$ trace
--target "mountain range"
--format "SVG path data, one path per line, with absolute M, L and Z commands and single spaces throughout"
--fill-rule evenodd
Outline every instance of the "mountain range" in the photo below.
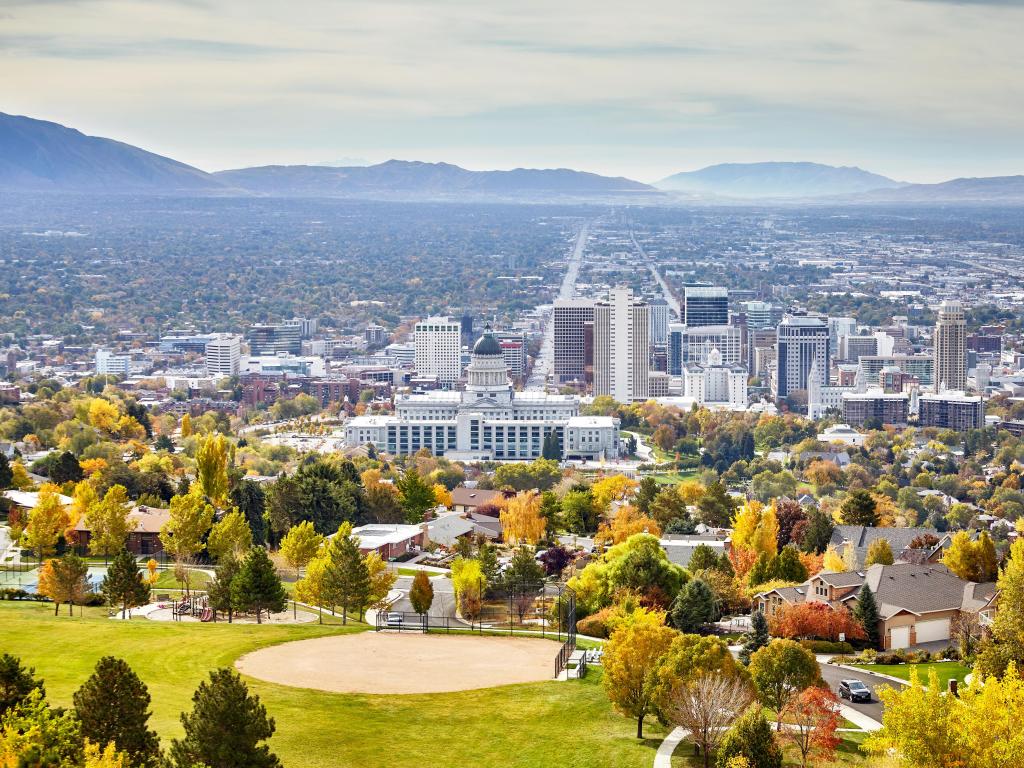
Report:
M 451 164 L 393 160 L 370 166 L 333 167 L 320 165 L 266 166 L 209 173 L 193 166 L 111 139 L 89 136 L 58 123 L 0 113 L 0 191 L 27 193 L 66 192 L 70 193 L 317 197 L 401 200 L 501 200 L 527 202 L 578 201 L 634 202 L 668 204 L 681 200 L 700 201 L 765 199 L 815 201 L 831 203 L 1024 203 L 1024 176 L 958 179 L 938 184 L 908 184 L 853 167 L 838 167 L 806 162 L 776 162 L 714 165 L 695 171 L 674 174 L 653 185 L 568 169 L 519 169 L 504 171 L 472 171 Z

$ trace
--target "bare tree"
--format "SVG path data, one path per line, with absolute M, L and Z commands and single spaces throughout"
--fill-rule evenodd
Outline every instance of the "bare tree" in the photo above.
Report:
M 965 659 L 973 655 L 984 633 L 984 629 L 980 621 L 979 613 L 960 611 L 953 619 L 951 629 L 951 639 L 955 642 L 961 657 Z
M 688 730 L 696 748 L 703 752 L 703 763 L 706 768 L 710 765 L 710 759 L 729 727 L 754 700 L 750 686 L 739 677 L 719 672 L 714 672 L 700 675 L 692 680 L 681 682 L 673 687 L 664 713 L 674 723 Z

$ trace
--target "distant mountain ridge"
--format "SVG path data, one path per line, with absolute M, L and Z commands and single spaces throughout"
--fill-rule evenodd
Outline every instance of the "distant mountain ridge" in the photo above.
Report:
M 713 165 L 696 171 L 677 173 L 656 183 L 655 187 L 665 190 L 744 198 L 805 198 L 855 193 L 902 186 L 901 182 L 854 167 L 840 167 L 808 162 L 762 162 L 758 163 L 733 163 Z
M 944 182 L 932 184 L 911 184 L 892 189 L 878 190 L 855 196 L 854 199 L 873 202 L 938 203 L 1024 203 L 1024 174 L 1014 176 L 959 178 Z
M 372 166 L 333 167 L 313 166 L 266 166 L 217 172 L 213 175 L 225 184 L 261 194 L 282 196 L 375 197 L 405 196 L 436 197 L 475 195 L 502 197 L 513 197 L 531 194 L 570 195 L 658 193 L 652 186 L 620 177 L 610 177 L 567 169 L 517 169 L 505 171 L 471 171 L 448 163 L 391 160 Z
M 56 123 L 0 113 L 0 188 L 15 188 L 28 191 L 123 192 L 142 192 L 160 190 L 169 193 L 212 191 L 221 188 L 222 184 L 203 171 L 180 162 L 110 139 L 89 136 Z

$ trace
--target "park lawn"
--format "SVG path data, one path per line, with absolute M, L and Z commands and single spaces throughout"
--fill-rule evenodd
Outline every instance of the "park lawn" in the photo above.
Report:
M 649 475 L 660 485 L 674 485 L 689 480 L 695 479 L 699 476 L 700 471 L 696 469 L 691 469 L 660 473 L 653 473 Z
M 944 691 L 948 690 L 948 681 L 955 678 L 962 686 L 966 677 L 972 670 L 955 661 L 943 661 L 912 664 L 889 665 L 871 664 L 863 664 L 852 665 L 863 670 L 891 676 L 909 681 L 911 677 L 911 671 L 916 669 L 921 683 L 927 687 L 930 673 L 933 669 L 937 673 L 940 689 Z
M 510 766 L 517 768 L 566 765 L 583 768 L 613 765 L 623 768 L 649 768 L 664 732 L 654 721 L 645 725 L 646 740 L 635 740 L 635 722 L 613 712 L 600 683 L 600 672 L 594 669 L 584 681 L 535 683 L 436 695 L 377 696 L 334 694 L 249 680 L 250 689 L 259 696 L 278 726 L 270 746 L 288 768 L 353 767 L 386 763 L 397 768 L 446 768 L 453 765 Z M 0 601 L 0 649 L 18 655 L 45 680 L 47 696 L 57 706 L 67 706 L 100 657 L 109 653 L 126 659 L 147 685 L 153 698 L 151 723 L 167 747 L 169 739 L 180 736 L 179 712 L 190 708 L 192 692 L 213 668 L 231 666 L 240 655 L 268 645 L 362 629 L 312 625 L 243 625 L 154 622 L 143 619 L 123 622 L 106 619 L 106 608 L 85 609 L 85 617 L 54 617 L 48 604 Z
M 154 590 L 180 589 L 184 586 L 175 576 L 173 570 L 158 571 L 157 579 L 153 587 Z M 189 586 L 192 589 L 200 589 L 205 588 L 212 578 L 206 572 L 197 570 L 191 570 L 188 572 Z
M 889 763 L 877 757 L 867 755 L 860 750 L 860 745 L 868 736 L 867 732 L 839 733 L 842 740 L 837 748 L 834 760 L 824 763 L 815 763 L 816 768 L 878 768 L 889 767 Z M 672 756 L 672 768 L 703 768 L 703 759 L 694 755 L 692 741 L 684 740 L 679 745 Z M 784 741 L 784 768 L 797 768 L 801 765 L 799 752 L 789 741 Z M 711 766 L 716 765 L 712 759 Z

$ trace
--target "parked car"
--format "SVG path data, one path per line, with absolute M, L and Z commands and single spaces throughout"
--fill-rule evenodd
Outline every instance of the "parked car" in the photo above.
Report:
M 402 629 L 404 622 L 404 618 L 402 613 L 390 612 L 386 616 L 386 627 L 394 629 Z
M 853 679 L 841 681 L 838 688 L 838 694 L 840 698 L 848 699 L 852 702 L 872 702 L 872 693 L 869 687 L 859 680 Z

